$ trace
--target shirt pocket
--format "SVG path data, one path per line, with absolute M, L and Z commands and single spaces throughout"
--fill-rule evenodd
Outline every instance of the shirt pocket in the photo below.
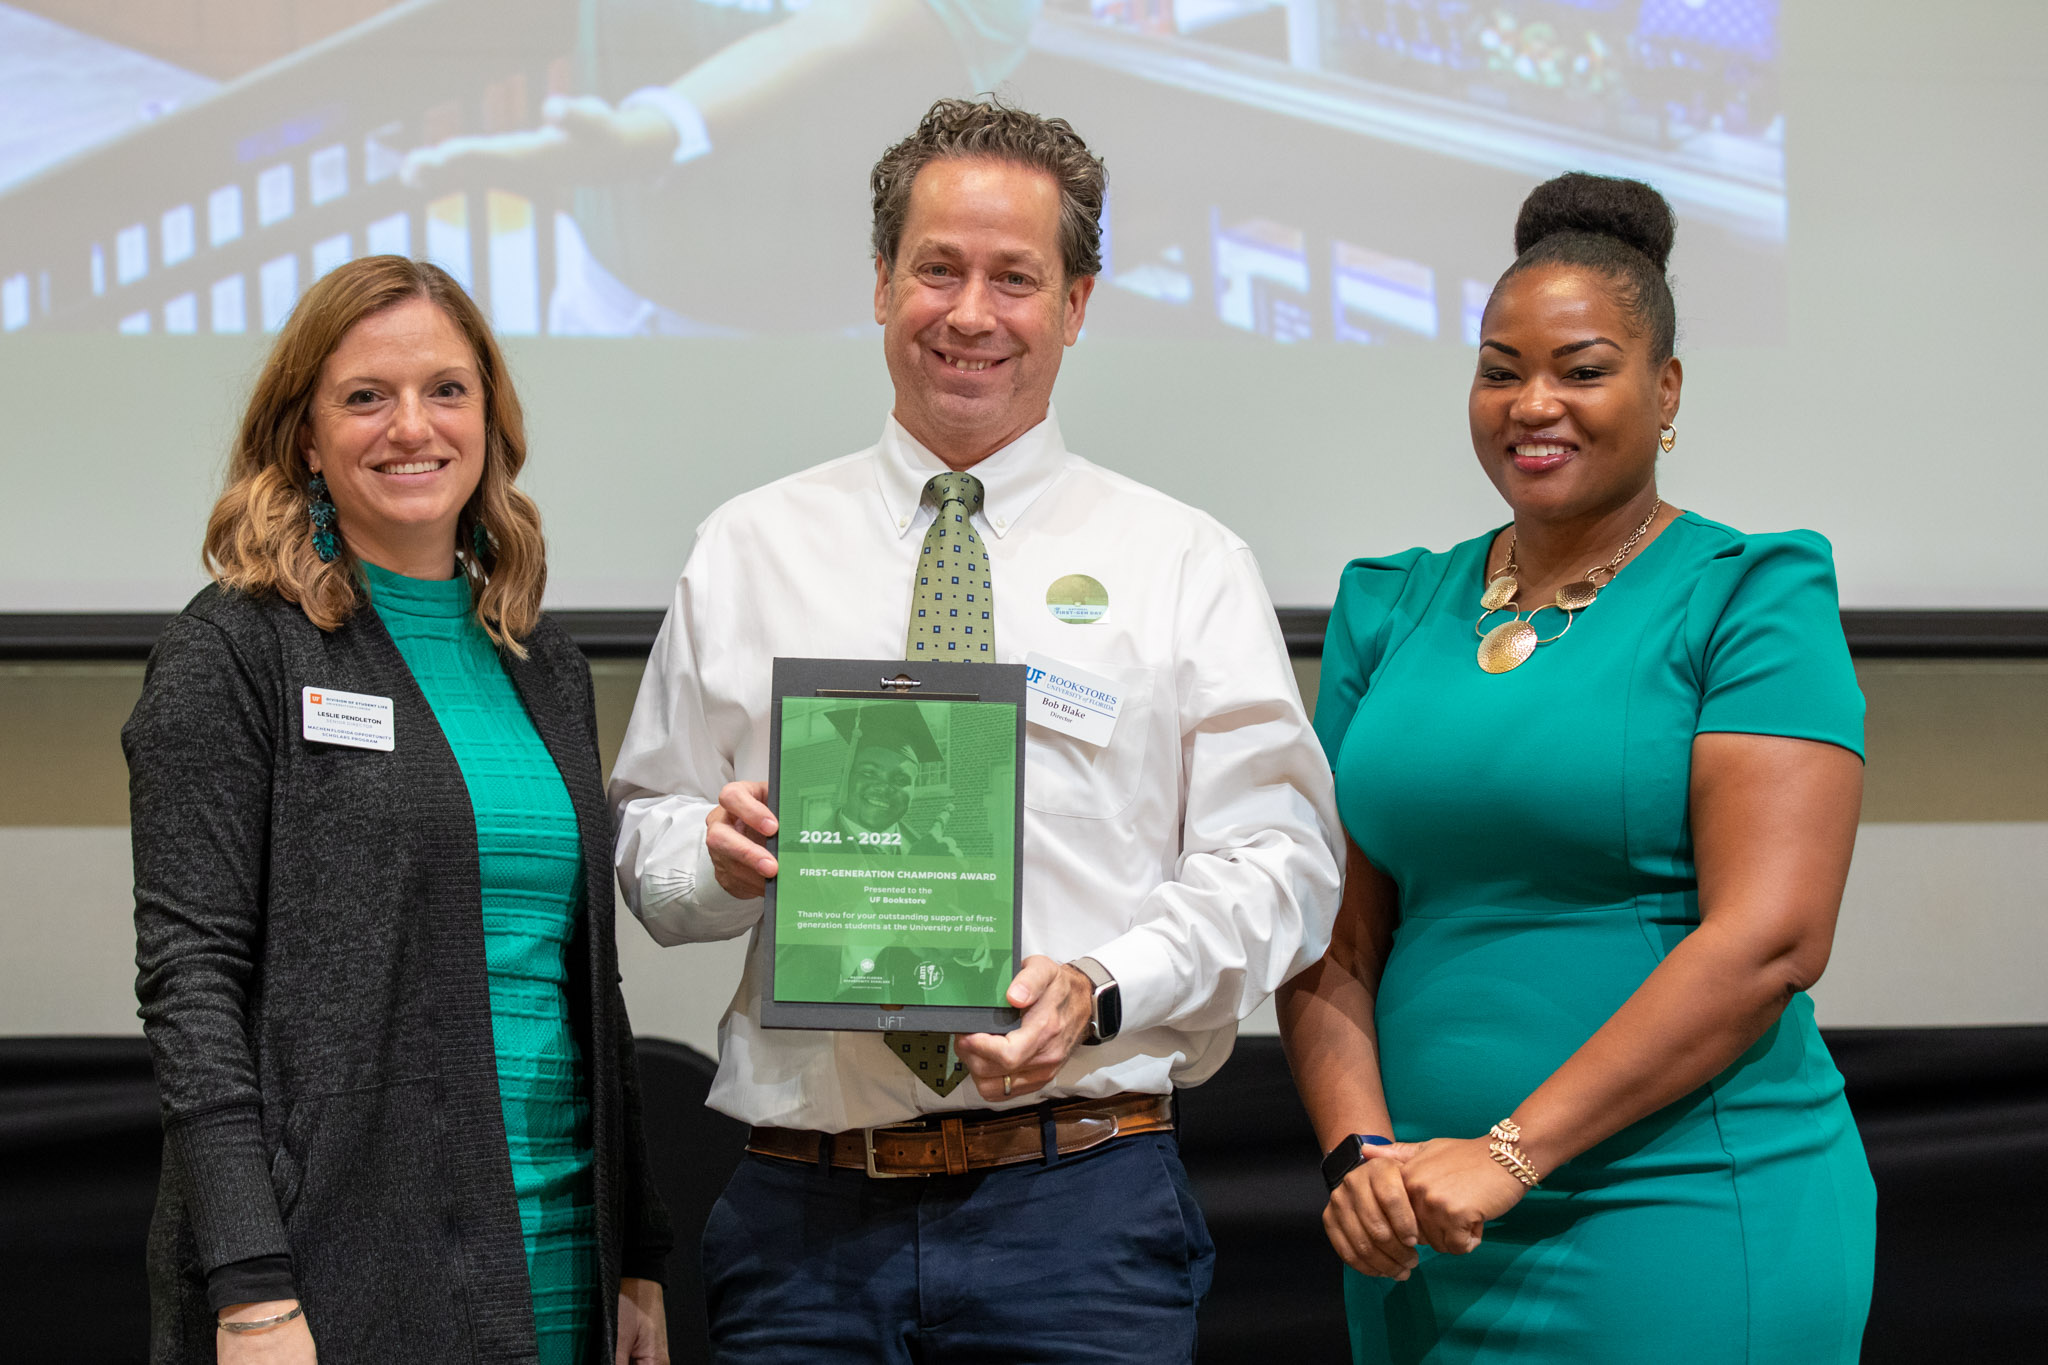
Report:
M 1076 665 L 1117 680 L 1123 698 L 1115 728 L 1107 744 L 1098 746 L 1040 724 L 1027 723 L 1025 807 L 1047 815 L 1100 819 L 1112 818 L 1124 811 L 1134 801 L 1146 767 L 1155 669 L 1090 663 Z

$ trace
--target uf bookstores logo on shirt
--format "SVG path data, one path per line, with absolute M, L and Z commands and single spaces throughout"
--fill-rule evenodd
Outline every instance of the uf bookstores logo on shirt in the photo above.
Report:
M 1070 735 L 1086 744 L 1105 746 L 1112 736 L 1122 701 L 1120 683 L 1089 673 L 1034 652 L 1026 656 L 1027 721 Z

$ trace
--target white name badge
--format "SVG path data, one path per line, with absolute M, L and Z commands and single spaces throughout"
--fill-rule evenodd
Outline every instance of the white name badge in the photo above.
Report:
M 1121 687 L 1116 681 L 1089 673 L 1034 652 L 1026 656 L 1026 720 L 1072 736 L 1093 746 L 1107 745 L 1113 733 L 1122 702 Z
M 302 737 L 309 741 L 389 752 L 395 749 L 395 707 L 389 698 L 310 686 L 302 688 Z

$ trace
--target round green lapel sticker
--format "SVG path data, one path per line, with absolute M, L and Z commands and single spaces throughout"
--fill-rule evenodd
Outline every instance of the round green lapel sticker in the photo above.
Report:
M 1055 617 L 1070 624 L 1093 624 L 1107 612 L 1109 600 L 1106 588 L 1095 578 L 1082 574 L 1070 574 L 1057 579 L 1048 588 L 1046 598 L 1047 607 Z

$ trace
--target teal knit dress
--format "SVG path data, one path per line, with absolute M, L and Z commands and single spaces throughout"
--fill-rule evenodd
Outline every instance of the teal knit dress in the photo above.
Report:
M 525 1245 L 540 1360 L 544 1365 L 584 1365 L 599 1303 L 594 1222 L 590 1107 L 581 1053 L 570 1024 L 566 990 L 567 952 L 582 905 L 582 868 L 578 822 L 566 787 L 490 641 L 475 617 L 465 580 L 418 581 L 364 565 L 373 603 L 426 699 L 462 770 L 476 821 L 488 976 L 499 1088 Z
M 1563 635 L 1509 674 L 1487 675 L 1475 662 L 1488 535 L 1436 555 L 1419 550 L 1355 562 L 1345 571 L 1330 626 L 1315 725 L 1335 765 L 1339 805 L 1350 837 L 1398 886 L 1399 918 L 1375 1013 L 1386 1096 L 1398 1139 L 1477 1136 L 1523 1101 L 1626 1001 L 1702 916 L 1687 806 L 1693 739 L 1710 731 L 1785 736 L 1861 751 L 1863 705 L 1841 631 L 1830 550 L 1813 532 L 1752 536 L 1687 512 L 1646 547 Z M 1405 1283 L 1344 1272 L 1354 1359 L 1361 1365 L 1855 1365 L 1875 1264 L 1874 1188 L 1843 1089 L 1802 992 L 1751 1049 L 1703 1086 L 1555 1170 L 1462 1257 L 1427 1252 Z

